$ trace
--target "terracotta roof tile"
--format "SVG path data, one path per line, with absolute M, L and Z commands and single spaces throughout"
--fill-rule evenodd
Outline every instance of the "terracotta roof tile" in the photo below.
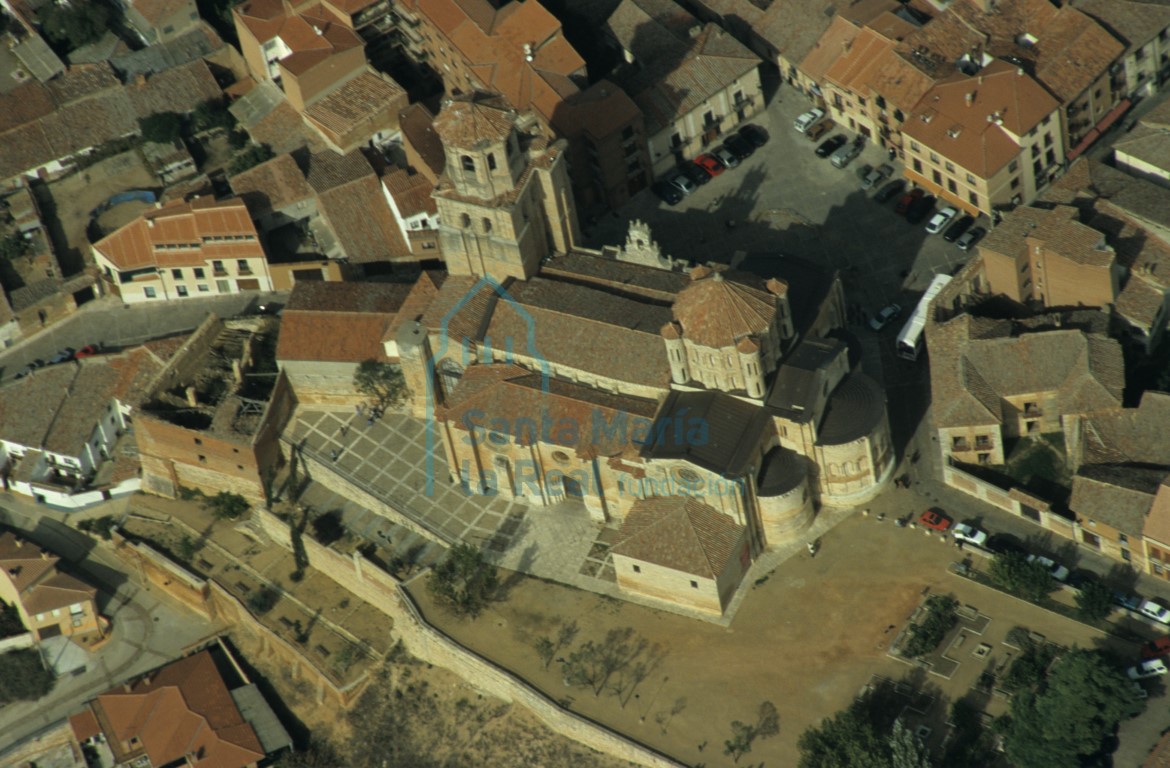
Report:
M 7 578 L 17 593 L 22 593 L 47 574 L 54 570 L 60 558 L 29 541 L 23 540 L 10 531 L 5 531 L 0 534 L 0 578 Z
M 741 337 L 765 333 L 776 318 L 776 296 L 725 277 L 721 272 L 702 271 L 697 268 L 692 274 L 692 282 L 680 292 L 672 308 L 674 319 L 681 324 L 684 336 L 695 344 L 716 349 L 734 347 Z
M 1146 519 L 1160 484 L 1167 476 L 1167 469 L 1105 465 L 1086 465 L 1081 467 L 1073 478 L 1069 507 L 1077 516 L 1105 523 L 1125 534 L 1137 537 L 1142 535 Z
M 385 199 L 380 182 L 371 170 L 370 176 L 318 193 L 319 210 L 327 220 L 346 257 L 355 264 L 414 258 L 401 232 Z
M 383 341 L 396 341 L 399 328 L 405 322 L 421 321 L 425 312 L 437 296 L 439 289 L 446 279 L 448 273 L 435 270 L 424 270 L 417 281 L 412 285 L 408 294 L 396 316 L 387 327 L 383 335 Z
M 315 199 L 315 193 L 292 155 L 284 153 L 230 178 L 232 190 L 244 200 L 251 214 L 258 218 L 300 202 Z
M 407 101 L 406 92 L 400 85 L 388 76 L 371 71 L 367 71 L 349 80 L 343 85 L 312 104 L 305 111 L 306 118 L 327 131 L 342 136 L 361 127 L 363 123 L 370 123 L 368 133 L 371 136 L 380 130 L 388 129 L 392 126 L 371 123 L 384 111 Z
M 708 579 L 716 579 L 731 559 L 739 555 L 746 529 L 712 507 L 695 498 L 683 496 L 641 498 L 633 503 L 619 531 L 617 542 L 610 551 L 615 554 Z
M 381 342 L 389 325 L 396 317 L 411 289 L 410 285 L 373 283 L 297 282 L 283 314 L 276 356 L 282 361 L 361 362 L 368 359 L 386 359 Z
M 491 94 L 475 93 L 456 97 L 444 103 L 440 112 L 433 122 L 433 128 L 444 146 L 473 148 L 484 142 L 502 141 L 511 133 L 515 124 L 516 112 L 506 100 L 499 96 Z
M 321 193 L 355 181 L 375 176 L 375 172 L 369 161 L 360 149 L 342 155 L 329 151 L 314 153 L 308 160 L 308 169 L 306 175 L 309 184 L 316 192 Z
M 417 103 L 401 111 L 399 115 L 399 124 L 405 142 L 416 151 L 435 177 L 443 172 L 445 165 L 445 157 L 441 140 L 433 127 L 434 118 L 424 105 Z
M 433 185 L 425 176 L 395 167 L 391 172 L 382 176 L 382 183 L 392 196 L 401 216 L 407 218 L 421 214 L 436 215 L 437 207 L 432 197 Z
M 439 334 L 446 332 L 447 354 L 453 354 L 465 339 L 477 341 L 482 339 L 499 295 L 491 283 L 474 277 L 462 276 L 448 276 L 439 288 L 435 297 L 418 321 L 432 333 Z M 435 355 L 440 357 L 442 352 L 436 348 Z M 507 288 L 510 284 L 506 281 L 503 287 Z
M 265 257 L 252 220 L 243 199 L 218 200 L 199 198 L 188 203 L 178 199 L 158 209 L 149 210 L 128 224 L 94 244 L 94 248 L 120 270 L 129 270 L 148 266 L 167 267 L 188 265 L 201 266 L 208 259 L 232 259 Z M 208 241 L 204 238 L 240 238 L 222 242 Z M 166 249 L 167 245 L 198 246 L 173 249 Z
M 1020 207 L 1005 215 L 1002 221 L 982 240 L 981 248 L 1016 259 L 1024 257 L 1032 246 L 1040 245 L 1077 264 L 1111 267 L 1116 258 L 1116 253 L 1106 245 L 1106 237 L 1099 231 L 1078 221 L 1078 210 L 1069 206 L 1057 206 L 1050 209 Z
M 760 37 L 776 48 L 787 61 L 798 65 L 807 57 L 838 14 L 844 16 L 856 26 L 861 26 L 884 11 L 897 7 L 896 3 L 886 0 L 871 0 L 855 3 L 844 0 L 774 0 L 768 7 L 755 30 Z

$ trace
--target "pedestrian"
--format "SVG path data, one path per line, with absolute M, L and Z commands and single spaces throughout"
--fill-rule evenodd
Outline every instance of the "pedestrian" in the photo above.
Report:
M 371 416 L 367 418 L 367 427 L 372 427 L 374 423 L 374 418 L 371 414 Z
M 816 551 L 816 546 L 814 542 L 808 542 L 807 547 L 808 551 L 811 557 L 815 557 Z
M 334 450 L 331 450 L 331 458 L 333 462 L 337 461 L 339 457 L 339 453 L 336 449 L 332 449 Z

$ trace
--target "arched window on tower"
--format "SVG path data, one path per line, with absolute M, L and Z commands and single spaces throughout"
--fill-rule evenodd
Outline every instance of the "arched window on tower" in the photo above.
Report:
M 461 216 L 461 223 L 462 227 L 466 229 L 471 227 L 471 219 L 470 214 L 464 213 Z
M 483 231 L 486 233 L 490 233 L 492 230 L 492 222 L 490 218 L 484 217 L 482 220 Z
M 474 160 L 471 156 L 467 155 L 461 155 L 461 161 L 462 169 L 465 171 L 469 171 L 474 172 L 475 169 Z
M 487 155 L 487 159 L 489 170 L 494 171 L 497 167 L 495 158 L 494 153 L 490 153 Z

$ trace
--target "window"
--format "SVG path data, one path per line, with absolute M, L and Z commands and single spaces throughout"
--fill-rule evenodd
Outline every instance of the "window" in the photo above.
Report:
M 37 622 L 40 622 L 44 620 L 44 614 L 42 613 L 38 613 L 35 618 Z
M 206 284 L 199 284 L 197 287 L 198 292 L 205 293 L 209 292 L 209 286 Z
M 936 153 L 932 152 L 930 154 L 930 161 L 933 163 L 940 163 L 940 158 Z
M 1010 188 L 1014 190 L 1018 189 L 1020 185 L 1020 181 L 1019 177 L 1016 177 L 1011 180 Z
M 1051 133 L 1046 133 L 1044 137 L 1044 147 L 1050 147 L 1053 142 L 1053 137 Z
M 945 168 L 948 173 L 954 173 L 955 169 L 954 165 L 949 161 L 945 163 Z
M 156 292 L 155 288 L 148 286 L 144 288 L 144 294 L 146 298 L 156 298 Z
M 941 173 L 937 170 L 932 170 L 932 179 L 935 184 L 941 185 L 942 181 Z
M 177 280 L 183 279 L 183 274 L 181 268 L 176 268 L 171 270 L 172 277 Z
M 634 573 L 641 573 L 641 566 L 635 564 L 631 566 Z
M 54 609 L 52 612 L 53 617 L 60 617 L 61 613 L 61 609 Z
M 952 437 L 952 450 L 968 450 L 967 438 L 963 437 Z
M 484 217 L 482 220 L 482 225 L 484 233 L 490 233 L 492 230 L 492 223 L 489 217 Z
M 911 141 L 910 143 L 910 147 L 912 151 L 919 151 L 920 148 L 916 141 Z
M 206 463 L 207 461 L 206 456 L 204 455 L 198 455 L 197 458 L 200 463 Z
M 204 279 L 205 275 L 204 274 L 204 268 L 193 268 L 193 275 L 195 279 L 199 280 Z
M 188 297 L 189 293 L 187 287 L 182 285 L 176 287 L 178 297 Z
M 676 148 L 682 145 L 682 140 L 680 134 L 676 132 L 672 135 L 671 140 L 671 144 L 672 148 Z
M 1082 539 L 1084 543 L 1095 548 L 1100 548 L 1100 540 L 1099 536 L 1082 530 Z
M 1121 557 L 1123 561 L 1130 562 L 1132 558 L 1130 551 L 1126 549 L 1122 549 L 1120 552 Z
M 896 121 L 900 122 L 904 122 L 904 113 L 900 109 L 896 109 L 894 113 L 894 117 Z
M 698 587 L 698 582 L 694 580 L 690 580 L 690 584 L 693 589 L 697 589 Z
M 471 218 L 468 213 L 463 213 L 460 217 L 460 222 L 462 227 L 466 229 L 471 227 Z
M 1156 563 L 1153 566 L 1153 570 L 1156 575 L 1160 575 L 1163 574 L 1163 567 Z
M 947 183 L 948 190 L 952 193 L 957 193 L 957 185 L 954 179 L 948 178 Z
M 71 615 L 75 615 L 82 614 L 84 610 L 83 604 L 79 603 L 71 605 L 69 609 Z
M 497 166 L 495 158 L 493 153 L 488 153 L 487 157 L 488 167 L 490 171 L 496 170 Z
M 1048 126 L 1051 120 L 1051 115 L 1047 115 L 1049 116 L 1044 117 L 1040 124 L 1043 126 Z
M 1118 532 L 1118 539 L 1119 543 L 1124 544 L 1128 543 L 1128 538 L 1126 534 Z
M 474 161 L 472 157 L 468 155 L 461 155 L 461 164 L 462 170 L 467 171 L 474 172 L 475 168 Z
M 203 441 L 199 438 L 194 438 L 194 444 L 197 445 L 202 445 Z
M 213 272 L 217 275 L 222 275 L 227 274 L 223 264 L 223 260 L 213 260 Z
M 1037 158 L 1040 154 L 1041 149 L 1039 145 L 1032 145 L 1031 150 L 1031 158 Z
M 923 169 L 922 164 L 920 160 L 915 157 L 912 161 L 913 170 L 916 172 L 921 173 Z
M 1018 170 L 1018 160 L 1013 160 L 1009 165 L 1009 173 L 1013 173 Z
M 1045 159 L 1048 165 L 1053 165 L 1056 161 L 1055 153 L 1053 149 L 1048 149 L 1045 156 Z
M 237 268 L 240 273 L 246 273 L 251 272 L 251 268 L 248 261 L 245 259 L 237 259 Z
M 968 197 L 969 203 L 974 206 L 978 206 L 978 195 L 974 192 L 969 192 Z
M 875 102 L 876 106 L 880 109 L 886 109 L 886 103 L 885 98 L 879 95 L 875 98 Z

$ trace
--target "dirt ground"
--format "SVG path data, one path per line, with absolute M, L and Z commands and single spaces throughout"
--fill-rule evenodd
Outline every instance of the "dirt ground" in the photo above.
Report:
M 58 227 L 52 227 L 55 240 L 63 236 L 72 259 L 80 257 L 89 262 L 89 244 L 85 233 L 91 211 L 112 195 L 126 190 L 155 188 L 159 186 L 158 180 L 145 166 L 137 151 L 130 151 L 101 161 L 89 168 L 47 185 L 52 197 Z
M 726 629 L 530 578 L 517 581 L 507 597 L 476 620 L 459 620 L 433 604 L 422 585 L 412 590 L 430 618 L 466 644 L 530 680 L 554 698 L 567 700 L 572 708 L 655 747 L 688 764 L 732 765 L 721 749 L 732 720 L 753 721 L 761 701 L 773 701 L 780 715 L 780 734 L 755 744 L 746 761 L 788 767 L 798 763 L 797 739 L 804 730 L 848 705 L 874 674 L 897 681 L 910 677 L 935 700 L 937 712 L 945 712 L 951 700 L 967 694 L 979 671 L 1004 661 L 1008 652 L 999 640 L 1012 626 L 1023 625 L 1058 644 L 1096 647 L 1103 644 L 1097 631 L 948 573 L 945 567 L 963 555 L 934 536 L 858 515 L 845 521 L 824 538 L 815 559 L 803 554 L 786 562 L 750 592 L 731 626 Z M 634 691 L 624 709 L 615 695 L 565 685 L 557 662 L 544 670 L 532 643 L 571 619 L 581 628 L 573 648 L 588 640 L 600 641 L 610 629 L 626 627 L 664 649 L 661 663 Z M 925 674 L 887 656 L 887 649 L 927 591 L 949 593 L 992 619 L 982 638 L 969 640 L 959 657 L 960 667 L 950 680 Z M 984 639 L 993 648 L 991 657 L 972 658 L 969 651 Z M 943 722 L 934 722 L 934 740 L 942 740 Z

